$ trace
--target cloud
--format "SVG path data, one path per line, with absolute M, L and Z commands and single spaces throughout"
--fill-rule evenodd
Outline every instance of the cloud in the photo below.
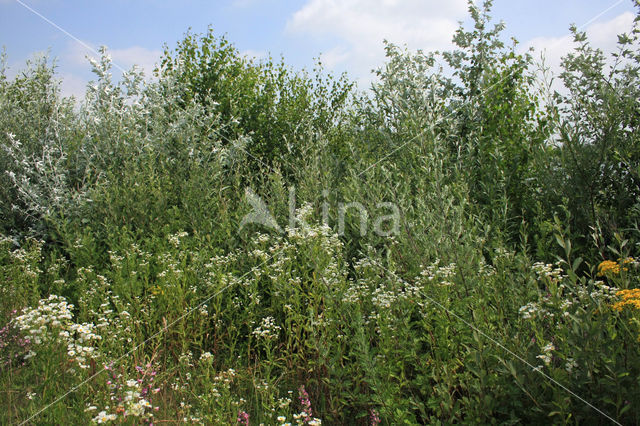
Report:
M 144 71 L 145 76 L 150 77 L 155 66 L 162 54 L 162 51 L 158 49 L 149 49 L 138 46 L 133 46 L 126 48 L 109 50 L 114 62 L 119 64 L 126 69 L 130 69 L 132 66 L 136 65 Z
M 48 58 L 48 64 L 51 65 L 55 61 L 56 66 L 55 71 L 55 76 L 60 82 L 60 89 L 62 96 L 69 97 L 74 96 L 78 99 L 83 99 L 88 81 L 86 77 L 87 73 L 82 73 L 81 69 L 75 66 L 71 66 L 63 60 L 58 60 L 48 51 L 35 51 L 26 58 L 19 60 L 15 60 L 8 64 L 6 71 L 6 75 L 9 80 L 13 80 L 22 72 L 27 72 L 27 61 L 35 61 L 44 57 Z
M 347 48 L 343 46 L 338 46 L 320 55 L 320 60 L 324 66 L 329 69 L 333 69 L 339 64 L 343 63 L 349 59 L 349 52 Z
M 74 96 L 77 100 L 83 99 L 85 94 L 88 81 L 84 78 L 78 75 L 71 73 L 64 73 L 57 75 L 61 80 L 61 85 L 60 87 L 62 96 L 68 97 Z
M 107 52 L 111 57 L 115 70 L 129 70 L 135 65 L 142 69 L 146 77 L 152 76 L 152 72 L 162 53 L 160 49 L 149 49 L 138 46 L 132 46 L 127 48 L 117 49 L 111 49 L 107 47 Z M 95 59 L 99 59 L 99 46 L 92 43 L 85 42 L 92 50 L 76 42 L 69 42 L 68 46 L 61 58 L 67 63 L 76 67 L 89 67 L 87 57 L 91 57 Z
M 70 41 L 60 57 L 58 76 L 62 79 L 61 89 L 64 96 L 74 96 L 78 99 L 83 99 L 88 81 L 97 78 L 90 73 L 91 68 L 87 56 L 99 60 L 98 46 L 92 43 L 84 42 L 90 49 L 77 42 Z M 126 48 L 116 49 L 107 49 L 107 53 L 112 57 L 114 80 L 118 81 L 122 70 L 129 70 L 135 65 L 143 71 L 145 77 L 149 79 L 153 77 L 153 69 L 163 53 L 159 50 L 149 49 L 139 46 L 131 46 Z
M 370 81 L 372 77 L 370 71 L 384 62 L 384 52 L 383 39 L 401 45 L 405 44 L 412 49 L 422 49 L 426 51 L 447 49 L 451 47 L 451 40 L 460 20 L 465 19 L 467 12 L 467 0 L 452 0 L 444 2 L 436 0 L 310 0 L 304 6 L 293 14 L 287 23 L 286 32 L 292 35 L 307 35 L 322 40 L 331 40 L 335 45 L 321 57 L 327 67 L 342 65 L 351 71 L 362 82 Z
M 92 57 L 97 57 L 98 46 L 92 44 L 85 41 L 82 42 L 91 48 L 91 50 L 79 43 L 69 40 L 66 47 L 61 56 L 62 61 L 70 66 L 77 67 L 86 67 L 90 64 L 87 60 L 87 56 Z
M 266 51 L 260 50 L 256 50 L 248 49 L 240 52 L 240 56 L 248 57 L 248 59 L 259 60 L 267 58 L 268 55 Z
M 608 21 L 596 22 L 583 29 L 587 34 L 588 40 L 593 47 L 601 49 L 605 53 L 606 63 L 609 67 L 613 65 L 613 59 L 609 53 L 617 51 L 617 35 L 624 32 L 629 32 L 632 27 L 635 15 L 631 12 L 625 12 Z M 521 50 L 526 51 L 531 47 L 535 49 L 534 58 L 539 59 L 541 54 L 544 56 L 545 64 L 556 78 L 554 82 L 553 89 L 562 91 L 562 85 L 558 77 L 562 71 L 561 64 L 562 58 L 572 51 L 577 46 L 573 41 L 573 36 L 569 34 L 561 37 L 537 37 L 530 40 L 522 45 Z

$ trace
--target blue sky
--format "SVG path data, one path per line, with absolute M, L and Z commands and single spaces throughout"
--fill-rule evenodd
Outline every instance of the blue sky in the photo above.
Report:
M 195 32 L 204 32 L 210 25 L 218 35 L 225 34 L 242 53 L 261 58 L 270 53 L 275 57 L 283 55 L 287 63 L 295 67 L 311 67 L 315 58 L 320 57 L 327 68 L 337 72 L 347 71 L 365 87 L 371 80 L 370 70 L 381 65 L 384 60 L 382 39 L 426 50 L 450 48 L 451 37 L 458 21 L 467 19 L 467 0 L 236 0 L 214 1 L 184 0 L 111 0 L 107 1 L 53 0 L 0 0 L 0 44 L 6 48 L 10 68 L 7 74 L 14 75 L 31 55 L 48 50 L 57 58 L 59 75 L 63 81 L 63 93 L 80 95 L 92 76 L 85 55 L 96 56 L 91 51 L 29 10 L 27 6 L 94 49 L 102 45 L 107 45 L 116 64 L 128 69 L 136 62 L 149 74 L 165 43 L 172 48 L 190 27 Z M 606 50 L 614 49 L 616 39 L 615 34 L 629 29 L 635 12 L 631 0 L 494 0 L 493 17 L 508 24 L 504 36 L 515 36 L 521 43 L 522 49 L 533 46 L 540 51 L 545 49 L 551 66 L 557 68 L 560 57 L 571 47 L 570 39 L 567 35 L 569 23 L 584 25 L 596 45 Z

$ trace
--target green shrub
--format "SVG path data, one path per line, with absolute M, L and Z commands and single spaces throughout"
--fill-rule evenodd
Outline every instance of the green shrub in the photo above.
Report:
M 554 97 L 537 90 L 530 58 L 502 45 L 500 24 L 490 29 L 489 2 L 480 7 L 470 3 L 473 28 L 455 33 L 456 51 L 440 54 L 413 53 L 387 43 L 387 58 L 370 93 L 356 94 L 348 80 L 293 72 L 285 64 L 244 59 L 226 39 L 188 34 L 173 52 L 167 48 L 155 80 L 146 81 L 134 70 L 114 84 L 107 50 L 92 65 L 96 76 L 81 103 L 60 97 L 53 67 L 43 58 L 11 82 L 0 73 L 0 173 L 0 297 L 0 423 L 193 422 L 203 424 L 407 424 L 626 423 L 640 423 L 640 274 L 637 215 L 637 29 L 620 39 L 619 65 L 607 76 L 602 56 L 575 30 L 579 48 L 564 60 L 567 95 Z M 259 197 L 279 226 L 246 223 Z M 450 65 L 453 76 L 436 67 L 440 57 Z

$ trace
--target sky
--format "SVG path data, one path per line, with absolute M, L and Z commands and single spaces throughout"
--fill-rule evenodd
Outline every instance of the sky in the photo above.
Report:
M 120 0 L 98 1 L 76 0 L 0 0 L 0 44 L 6 51 L 9 77 L 15 76 L 30 58 L 47 52 L 56 62 L 63 94 L 81 97 L 93 76 L 86 55 L 97 57 L 98 46 L 107 46 L 116 68 L 129 69 L 136 63 L 149 77 L 166 44 L 172 50 L 190 28 L 193 33 L 205 33 L 210 26 L 216 35 L 225 35 L 243 54 L 260 59 L 270 55 L 275 58 L 284 57 L 286 63 L 297 69 L 311 69 L 318 57 L 327 70 L 339 73 L 346 71 L 365 90 L 373 79 L 371 70 L 384 65 L 383 39 L 423 51 L 444 50 L 452 47 L 451 39 L 460 22 L 468 22 L 468 0 L 310 0 L 296 1 L 274 0 Z M 521 52 L 534 46 L 537 58 L 544 50 L 547 64 L 555 71 L 559 70 L 560 58 L 572 48 L 568 27 L 572 23 L 587 32 L 594 46 L 610 51 L 615 50 L 616 34 L 630 30 L 635 13 L 632 0 L 494 0 L 492 11 L 494 21 L 505 21 L 504 39 L 517 38 Z

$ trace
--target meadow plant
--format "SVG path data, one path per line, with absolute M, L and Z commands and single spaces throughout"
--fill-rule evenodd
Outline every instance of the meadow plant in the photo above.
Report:
M 95 77 L 82 101 L 61 97 L 53 66 L 45 59 L 34 61 L 14 80 L 0 72 L 0 296 L 0 423 L 85 424 L 98 423 L 291 424 L 475 424 L 640 422 L 640 334 L 637 113 L 638 19 L 630 33 L 620 36 L 619 60 L 608 81 L 602 57 L 577 30 L 578 49 L 563 62 L 568 95 L 538 94 L 530 57 L 501 41 L 502 24 L 491 25 L 490 2 L 469 4 L 473 27 L 456 32 L 454 51 L 441 54 L 410 51 L 386 44 L 387 59 L 369 93 L 356 93 L 347 78 L 295 72 L 283 63 L 248 61 L 225 39 L 187 34 L 174 51 L 167 49 L 152 81 L 134 69 L 114 79 L 107 49 L 91 64 Z M 339 200 L 372 214 L 391 203 L 398 211 L 390 232 L 362 232 L 360 217 Z M 246 188 L 259 195 L 275 218 L 289 218 L 288 227 L 245 221 L 252 207 Z M 453 75 L 437 66 L 445 60 Z

